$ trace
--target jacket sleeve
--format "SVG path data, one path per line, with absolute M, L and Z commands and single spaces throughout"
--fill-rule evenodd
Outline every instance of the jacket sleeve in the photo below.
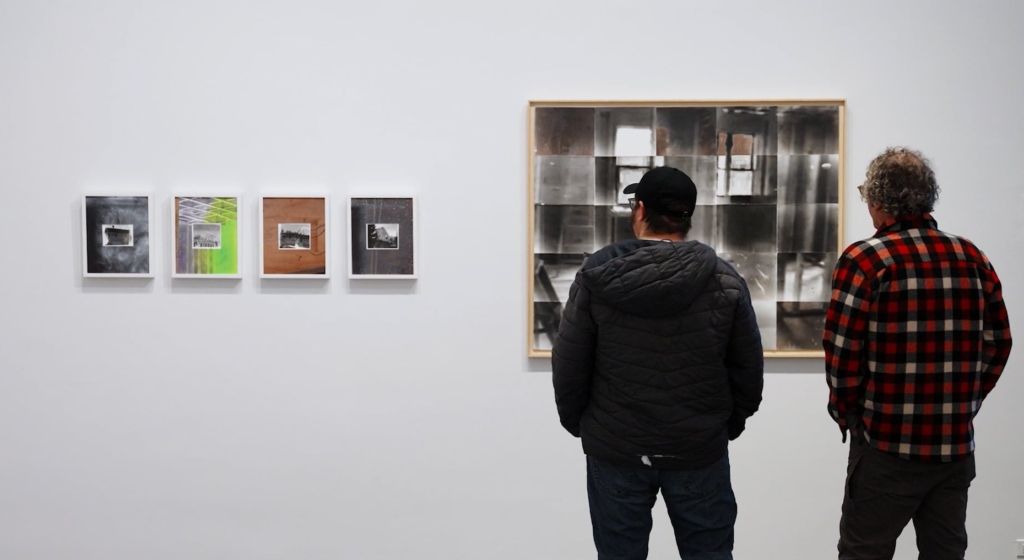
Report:
M 823 345 L 825 356 L 826 380 L 830 391 L 828 410 L 839 427 L 845 442 L 847 430 L 855 428 L 850 422 L 863 416 L 862 406 L 864 375 L 864 350 L 872 301 L 871 282 L 853 259 L 845 254 L 840 257 L 832 276 L 832 293 L 824 324 Z
M 733 402 L 733 410 L 728 422 L 728 434 L 730 440 L 735 440 L 744 431 L 746 419 L 752 416 L 758 409 L 762 399 L 764 366 L 763 347 L 748 289 L 744 283 L 740 300 L 735 308 L 731 332 L 725 359 Z
M 597 329 L 590 312 L 590 302 L 589 291 L 580 285 L 580 277 L 578 274 L 571 287 L 568 301 L 564 309 L 552 350 L 553 384 L 557 409 L 562 426 L 574 436 L 580 437 L 580 422 L 584 411 L 589 404 L 591 383 L 593 374 Z
M 983 333 L 982 370 L 981 374 L 983 399 L 993 389 L 1004 368 L 1009 356 L 1012 343 L 1007 311 L 1002 297 L 1001 284 L 999 279 L 991 265 L 985 257 L 985 275 L 983 285 L 986 301 L 983 319 L 984 323 Z

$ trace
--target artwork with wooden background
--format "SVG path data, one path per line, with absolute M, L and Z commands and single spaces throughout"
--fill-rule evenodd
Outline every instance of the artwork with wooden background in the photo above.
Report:
M 751 295 L 767 357 L 820 357 L 825 312 L 830 294 L 830 276 L 842 244 L 842 213 L 844 101 L 684 102 L 531 102 L 529 108 L 528 169 L 528 352 L 531 357 L 549 357 L 571 284 L 587 256 L 607 245 L 633 238 L 628 197 L 621 191 L 655 166 L 671 166 L 686 172 L 698 186 L 697 204 L 689 237 L 711 246 L 746 279 Z
M 328 278 L 330 260 L 328 243 L 329 223 L 327 197 L 283 197 L 262 197 L 260 207 L 260 247 L 261 277 L 318 278 Z

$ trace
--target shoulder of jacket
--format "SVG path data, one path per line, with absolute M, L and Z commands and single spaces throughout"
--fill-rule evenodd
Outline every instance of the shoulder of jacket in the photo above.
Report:
M 723 290 L 734 290 L 743 291 L 746 283 L 744 279 L 736 269 L 727 261 L 720 257 L 717 257 L 716 269 L 714 275 L 717 279 Z
M 933 234 L 947 242 L 952 246 L 954 252 L 966 260 L 976 263 L 986 268 L 992 267 L 985 253 L 974 243 L 969 239 L 965 237 L 952 234 L 936 229 Z

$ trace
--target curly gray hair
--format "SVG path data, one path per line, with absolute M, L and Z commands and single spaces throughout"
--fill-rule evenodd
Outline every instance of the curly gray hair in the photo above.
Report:
M 919 152 L 902 147 L 890 147 L 871 162 L 868 168 L 866 180 L 860 189 L 862 198 L 867 202 L 873 204 L 880 204 L 883 210 L 893 216 L 912 216 L 932 212 L 940 191 L 935 175 L 928 160 Z

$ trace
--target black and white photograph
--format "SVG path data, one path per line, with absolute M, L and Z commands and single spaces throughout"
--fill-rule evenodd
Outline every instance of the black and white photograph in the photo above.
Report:
M 718 253 L 720 257 L 732 266 L 746 282 L 752 301 L 777 301 L 777 262 L 778 258 L 775 253 Z
M 596 111 L 595 134 L 595 156 L 636 157 L 651 157 L 656 155 L 653 108 L 600 108 Z
M 777 319 L 778 305 L 776 301 L 762 300 L 752 300 L 752 305 L 755 315 L 760 333 L 763 349 L 767 351 L 772 351 L 777 350 L 777 336 L 778 328 Z
M 551 205 L 593 205 L 595 201 L 595 158 L 574 156 L 539 156 L 536 162 L 536 203 Z
M 592 206 L 536 206 L 535 215 L 534 251 L 538 254 L 576 254 L 591 253 L 597 250 L 596 223 L 596 208 Z
M 417 275 L 416 248 L 415 202 L 413 197 L 391 197 L 355 198 L 349 200 L 349 216 L 348 241 L 349 253 L 349 277 L 355 279 L 415 279 Z
M 635 238 L 632 228 L 631 217 L 631 211 L 628 205 L 608 206 L 595 208 L 594 219 L 595 227 L 594 231 L 593 250 L 584 252 L 589 254 L 605 246 Z
M 399 233 L 399 224 L 395 223 L 387 224 L 366 224 L 366 237 L 367 243 L 366 248 L 369 250 L 397 250 L 400 248 Z
M 530 357 L 546 357 L 567 295 L 557 288 L 582 259 L 610 244 L 633 238 L 629 197 L 621 191 L 655 167 L 668 166 L 683 170 L 697 185 L 697 198 L 688 238 L 711 246 L 743 276 L 750 290 L 767 355 L 787 356 L 797 352 L 820 351 L 820 341 L 810 340 L 804 331 L 815 323 L 840 243 L 839 214 L 843 184 L 841 142 L 844 102 L 823 100 L 807 102 L 747 102 L 743 104 L 704 102 L 533 102 L 529 154 L 530 247 L 529 322 Z
M 716 174 L 714 188 L 715 204 L 746 203 L 774 203 L 777 196 L 777 128 L 776 111 L 774 107 L 735 107 L 718 109 L 716 120 Z
M 103 240 L 103 247 L 131 247 L 134 245 L 133 228 L 133 224 L 102 224 Z
M 795 106 L 795 107 L 778 107 L 778 133 L 779 155 L 823 155 L 839 153 L 839 131 L 840 127 L 838 106 Z
M 687 240 L 696 240 L 715 249 L 719 246 L 718 240 L 717 215 L 717 210 L 715 206 L 711 205 L 699 205 L 695 207 L 694 212 L 691 218 L 691 229 L 687 236 Z
M 717 135 L 716 124 L 717 110 L 713 107 L 663 107 L 655 109 L 657 156 L 712 156 L 716 154 Z
M 838 253 L 779 253 L 778 258 L 778 301 L 799 302 L 828 302 L 831 294 L 831 275 L 834 269 Z
M 537 108 L 535 115 L 535 134 L 536 141 L 535 152 L 538 156 L 553 155 L 578 156 L 593 156 L 595 137 L 595 108 L 560 107 L 558 108 Z
M 783 204 L 838 203 L 839 195 L 839 168 L 838 155 L 828 155 L 778 156 L 778 203 Z
M 716 206 L 717 251 L 728 253 L 778 253 L 776 206 L 767 204 Z
M 838 204 L 781 204 L 778 206 L 779 234 L 778 252 L 786 253 L 818 253 L 838 250 Z
M 533 302 L 535 326 L 533 343 L 538 347 L 550 350 L 560 322 L 563 303 L 568 300 L 569 291 L 576 274 L 582 266 L 585 259 L 584 255 L 538 255 L 534 284 Z
M 622 192 L 628 185 L 638 182 L 644 173 L 657 166 L 664 165 L 665 158 L 650 156 L 652 157 L 595 157 L 595 176 L 596 188 L 594 204 L 599 206 L 618 205 L 628 207 L 628 200 L 631 195 L 627 195 Z
M 221 238 L 221 223 L 195 223 L 191 225 L 192 233 L 192 248 L 204 250 L 218 250 L 222 247 Z
M 778 302 L 777 307 L 777 332 L 776 345 L 778 350 L 821 350 L 825 319 L 828 302 Z
M 718 108 L 716 116 L 717 148 L 716 154 L 720 159 L 730 153 L 739 156 L 746 152 L 750 155 L 763 156 L 771 156 L 778 155 L 778 108 L 773 106 L 750 106 L 746 107 L 728 107 Z
M 151 276 L 149 242 L 150 220 L 150 202 L 148 196 L 84 196 L 82 210 L 83 276 L 135 276 L 146 277 Z
M 309 223 L 282 223 L 278 225 L 278 249 L 283 250 L 309 250 L 311 246 L 311 227 Z

